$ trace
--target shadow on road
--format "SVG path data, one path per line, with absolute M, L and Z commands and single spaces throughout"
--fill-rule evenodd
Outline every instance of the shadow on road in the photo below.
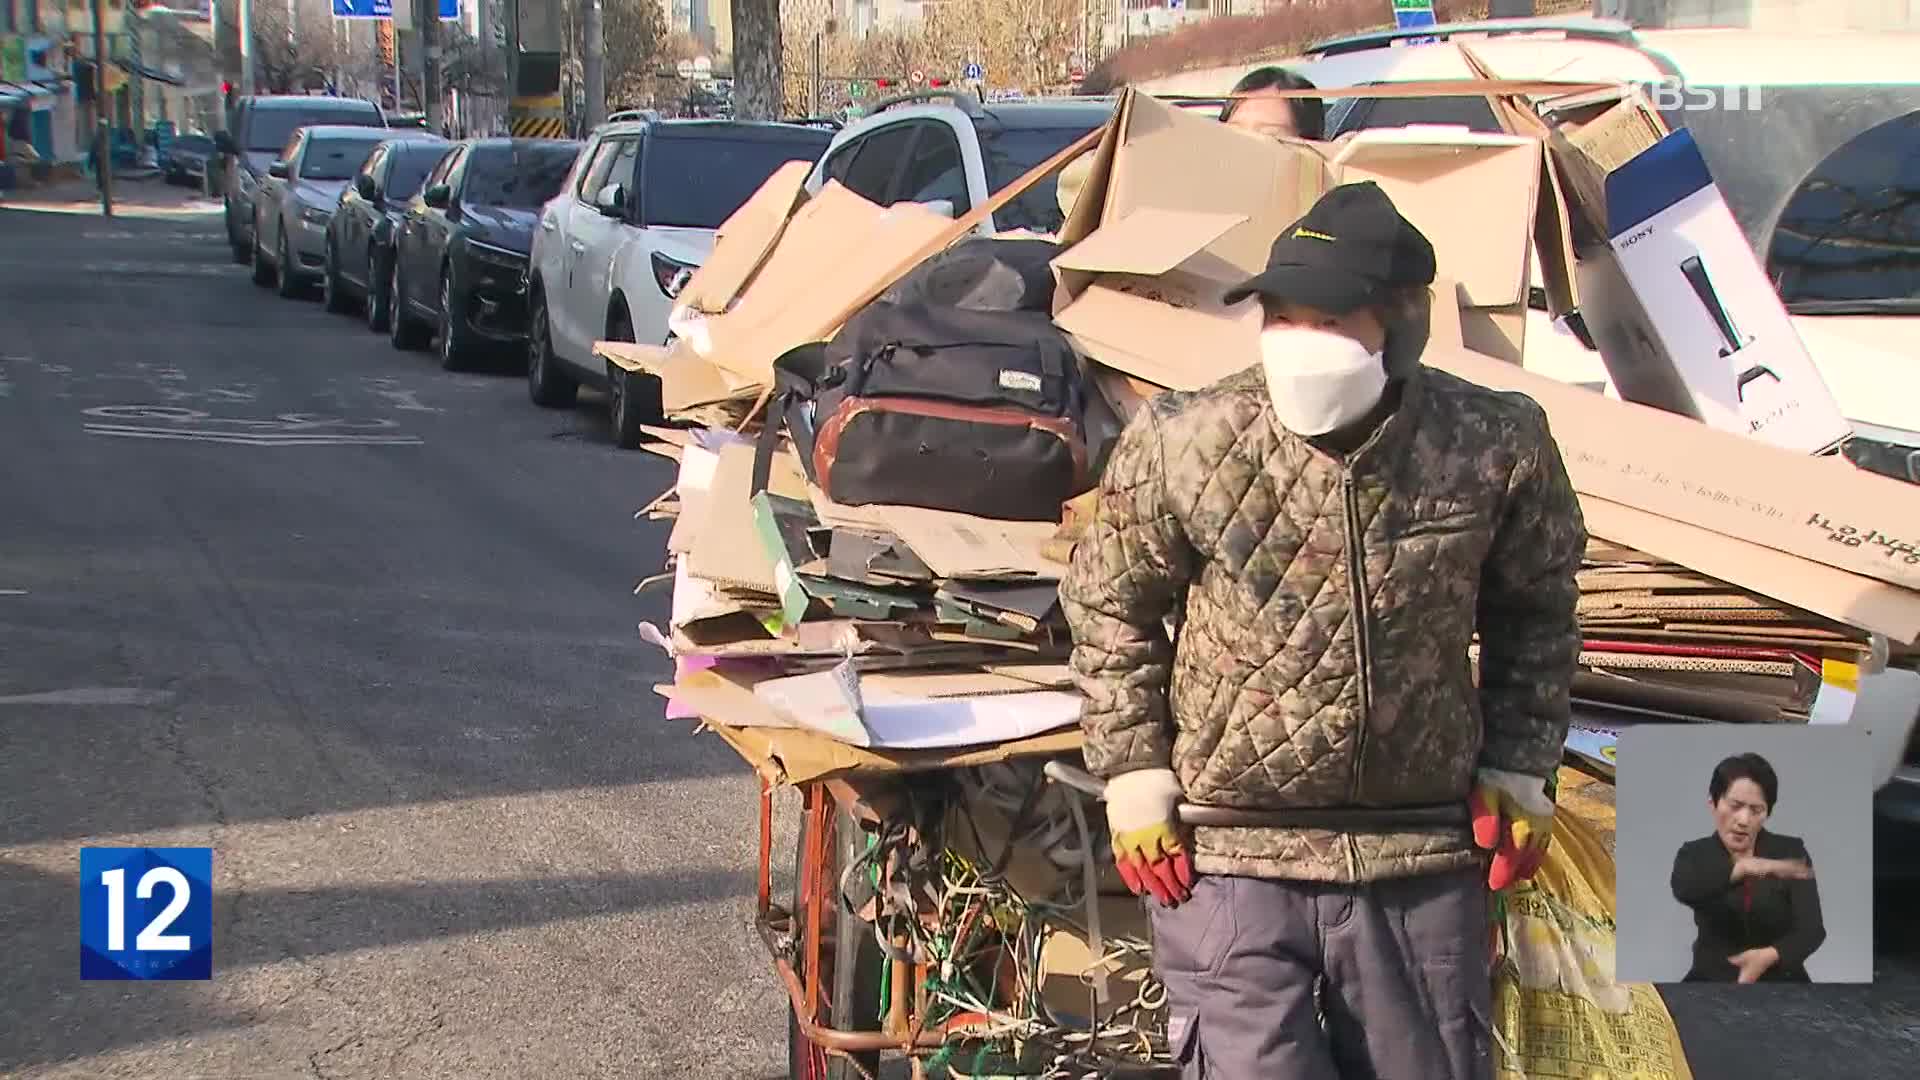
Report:
M 15 986 L 4 994 L 9 1011 L 0 1027 L 0 1074 L 77 1060 L 157 1040 L 192 1038 L 251 1025 L 259 1019 L 245 1010 L 222 1007 L 211 988 L 240 968 L 290 961 L 297 964 L 329 955 L 609 914 L 676 906 L 749 893 L 752 881 L 742 873 L 695 870 L 672 874 L 591 876 L 421 883 L 395 886 L 256 891 L 216 897 L 214 982 L 84 983 L 78 979 L 78 894 L 75 880 L 0 860 L 0 909 L 11 914 L 0 922 L 0 950 Z M 303 984 L 324 978 L 317 969 Z

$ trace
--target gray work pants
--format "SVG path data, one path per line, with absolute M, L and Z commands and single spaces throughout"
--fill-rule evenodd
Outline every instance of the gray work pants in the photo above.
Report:
M 1150 900 L 1155 970 L 1169 991 L 1169 1039 L 1185 1080 L 1491 1080 L 1489 901 L 1483 870 L 1471 870 L 1348 886 L 1211 875 L 1196 880 L 1192 899 L 1170 910 Z

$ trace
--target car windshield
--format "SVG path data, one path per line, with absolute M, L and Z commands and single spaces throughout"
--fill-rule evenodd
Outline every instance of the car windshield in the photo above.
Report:
M 738 208 L 786 161 L 815 161 L 830 143 L 830 133 L 822 131 L 818 140 L 745 138 L 721 135 L 660 138 L 647 151 L 641 185 L 644 219 L 649 225 L 715 229 Z
M 385 197 L 394 200 L 408 200 L 418 193 L 425 178 L 445 154 L 447 149 L 445 145 L 431 143 L 420 146 L 410 146 L 395 150 L 396 158 L 387 181 Z
M 365 103 L 354 105 L 343 103 L 317 108 L 254 109 L 248 125 L 248 151 L 271 154 L 280 150 L 298 128 L 326 124 L 347 124 L 365 126 L 382 126 L 380 115 L 374 107 Z
M 1035 166 L 1047 160 L 1097 126 L 1096 120 L 1083 127 L 1061 128 L 1013 128 L 981 131 L 987 182 L 995 193 L 1010 184 Z M 1002 229 L 1028 229 L 1043 233 L 1056 233 L 1065 222 L 1058 204 L 1055 177 L 1049 177 L 1032 187 L 995 213 L 996 225 Z
M 383 140 L 378 137 L 363 138 L 342 138 L 310 139 L 302 158 L 300 173 L 302 179 L 325 181 L 339 181 L 349 179 L 356 173 L 372 151 Z
M 467 166 L 463 200 L 474 205 L 529 209 L 539 208 L 558 194 L 578 152 L 577 143 L 555 143 L 542 145 L 487 146 L 476 147 Z
M 1797 314 L 1920 314 L 1920 110 L 1882 121 L 1857 134 L 1822 159 L 1800 179 L 1774 225 L 1766 255 L 1766 268 L 1788 309 Z

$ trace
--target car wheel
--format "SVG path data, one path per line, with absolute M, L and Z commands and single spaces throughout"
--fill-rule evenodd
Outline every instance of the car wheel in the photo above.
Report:
M 426 344 L 426 328 L 416 319 L 409 314 L 403 289 L 403 278 L 400 262 L 396 257 L 389 279 L 389 337 L 393 348 L 405 351 L 417 350 Z
M 660 383 L 655 376 L 631 371 L 609 362 L 608 371 L 609 409 L 613 440 L 622 449 L 637 449 L 644 440 L 643 425 L 659 423 L 662 419 Z M 629 342 L 635 340 L 630 319 L 623 310 L 610 319 L 607 340 Z
M 300 295 L 301 286 L 297 267 L 294 263 L 284 226 L 276 246 L 276 294 L 283 298 L 294 298 Z
M 322 281 L 323 303 L 325 311 L 336 314 L 345 313 L 349 310 L 351 298 L 339 276 L 334 244 L 329 240 L 327 244 Z
M 441 366 L 445 371 L 462 371 L 466 365 L 468 346 L 460 327 L 462 321 L 455 309 L 455 297 L 451 280 L 451 269 L 442 271 L 439 289 L 439 324 L 436 335 Z
M 391 300 L 386 284 L 388 277 L 382 272 L 377 253 L 370 248 L 367 256 L 366 279 L 368 285 L 365 299 L 364 312 L 369 330 L 376 333 L 388 332 L 391 314 Z
M 251 279 L 257 286 L 266 287 L 275 283 L 274 269 L 268 263 L 260 246 L 257 231 L 251 244 Z
M 548 308 L 543 294 L 535 293 L 529 320 L 527 371 L 529 395 L 532 402 L 538 406 L 549 408 L 563 408 L 572 405 L 577 397 L 578 383 L 559 369 L 553 355 Z

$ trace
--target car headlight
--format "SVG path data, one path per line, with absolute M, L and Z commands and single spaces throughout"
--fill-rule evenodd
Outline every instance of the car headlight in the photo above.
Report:
M 655 252 L 651 254 L 651 267 L 656 284 L 664 296 L 670 300 L 675 299 L 690 280 L 696 267 Z
M 331 211 L 323 208 L 315 207 L 304 207 L 301 211 L 301 218 L 307 223 L 318 226 L 325 226 L 331 218 Z

